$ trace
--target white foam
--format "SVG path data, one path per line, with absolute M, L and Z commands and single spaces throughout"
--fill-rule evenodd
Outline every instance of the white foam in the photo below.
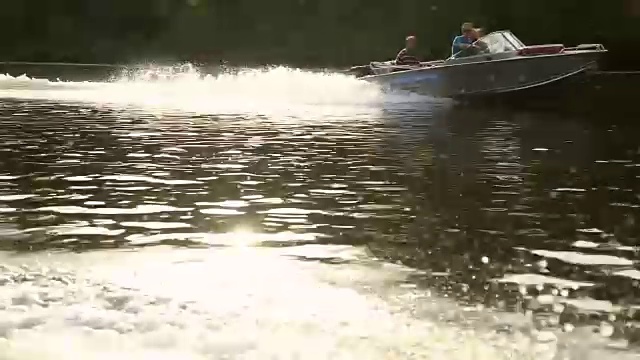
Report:
M 314 280 L 313 273 L 295 263 L 268 256 L 258 256 L 243 251 L 192 257 L 164 254 L 159 257 L 135 256 L 138 265 L 125 261 L 121 263 L 122 268 L 110 266 L 78 267 L 90 274 L 84 279 L 78 276 L 78 272 L 62 273 L 44 269 L 28 268 L 5 270 L 2 275 L 7 279 L 0 298 L 4 307 L 0 319 L 0 328 L 5 340 L 0 343 L 0 353 L 7 359 L 109 359 L 115 357 L 126 359 L 198 359 L 222 357 L 252 359 L 269 358 L 342 359 L 357 354 L 359 358 L 382 359 L 391 354 L 404 358 L 411 353 L 454 356 L 458 358 L 473 350 L 491 355 L 491 348 L 478 339 L 449 330 L 441 330 L 393 313 L 384 302 L 362 295 L 351 289 L 342 289 Z M 458 350 L 456 345 L 467 345 Z
M 14 194 L 12 195 L 0 195 L 0 201 L 3 202 L 17 201 L 32 198 L 36 196 L 37 195 L 29 194 Z
M 161 112 L 182 111 L 222 115 L 256 115 L 270 117 L 315 119 L 330 116 L 335 120 L 352 120 L 355 114 L 362 120 L 378 118 L 381 106 L 388 107 L 413 108 L 418 105 L 444 103 L 427 97 L 404 93 L 386 93 L 376 85 L 342 74 L 330 72 L 315 72 L 276 66 L 269 69 L 246 69 L 231 73 L 224 73 L 214 76 L 201 74 L 195 67 L 186 66 L 179 69 L 169 68 L 168 75 L 153 79 L 159 74 L 167 72 L 167 68 L 151 67 L 138 72 L 135 76 L 123 77 L 111 82 L 51 82 L 47 80 L 30 78 L 25 76 L 15 77 L 0 74 L 0 97 L 91 103 L 106 106 L 143 108 Z
M 127 182 L 145 182 L 157 184 L 178 185 L 203 184 L 201 181 L 187 180 L 172 180 L 160 179 L 147 176 L 133 175 L 115 175 L 111 176 L 104 176 L 99 179 L 102 180 L 107 180 Z
M 120 225 L 124 227 L 129 227 L 151 229 L 149 230 L 171 229 L 184 228 L 188 228 L 192 227 L 189 223 L 171 222 L 121 222 Z
M 36 208 L 35 211 L 42 212 L 49 212 L 63 214 L 94 214 L 111 215 L 122 214 L 120 215 L 129 214 L 151 214 L 167 212 L 185 212 L 192 211 L 192 208 L 178 208 L 170 206 L 160 205 L 153 205 L 145 204 L 143 205 L 139 205 L 134 208 L 89 208 L 74 206 L 56 206 Z
M 198 206 L 217 206 L 225 208 L 235 208 L 246 207 L 250 204 L 246 201 L 238 200 L 225 200 L 227 201 L 217 202 L 196 202 L 195 205 Z
M 628 266 L 633 265 L 633 261 L 625 258 L 610 255 L 588 254 L 570 251 L 532 250 L 526 250 L 533 254 L 544 257 L 557 259 L 565 262 L 574 264 L 591 265 Z
M 631 269 L 627 269 L 629 270 L 624 270 L 613 273 L 613 275 L 630 278 L 636 280 L 640 280 L 640 272 L 639 270 Z
M 133 244 L 151 244 L 169 240 L 187 241 L 210 245 L 241 246 L 254 245 L 266 242 L 301 242 L 305 241 L 310 242 L 316 240 L 319 234 L 307 233 L 298 234 L 291 232 L 267 233 L 256 233 L 244 231 L 236 231 L 238 232 L 220 233 L 166 233 L 151 235 L 136 234 L 127 236 L 126 240 Z
M 579 282 L 537 274 L 506 274 L 504 277 L 493 280 L 500 283 L 510 283 L 526 285 L 546 285 L 544 284 L 553 285 L 562 288 L 570 288 L 577 289 L 583 287 L 590 287 L 596 284 L 589 282 Z
M 139 251 L 116 251 L 79 254 L 51 254 L 40 257 L 13 256 L 0 258 L 3 263 L 12 265 L 0 267 L 0 356 L 3 360 L 50 359 L 266 359 L 452 359 L 549 359 L 561 355 L 558 350 L 569 345 L 566 338 L 547 332 L 516 333 L 512 335 L 501 335 L 487 329 L 462 326 L 467 311 L 458 311 L 451 301 L 437 299 L 415 287 L 389 286 L 404 281 L 414 271 L 398 266 L 374 266 L 362 250 L 348 246 L 310 246 L 286 249 L 226 248 L 211 250 L 179 250 L 157 247 Z M 356 264 L 334 265 L 297 261 L 281 255 L 295 255 L 311 258 L 336 257 L 363 261 Z M 443 313 L 447 319 L 462 319 L 447 325 L 436 320 Z M 426 310 L 433 319 L 416 315 Z M 585 355 L 585 360 L 598 358 Z
M 63 226 L 58 226 L 51 229 L 49 233 L 56 235 L 70 236 L 89 235 L 118 236 L 126 231 L 122 229 L 117 229 L 111 230 L 107 228 L 103 227 L 80 226 L 68 225 Z

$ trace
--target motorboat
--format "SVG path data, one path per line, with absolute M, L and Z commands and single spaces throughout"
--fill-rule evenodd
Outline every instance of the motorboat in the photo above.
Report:
M 566 47 L 561 44 L 552 44 L 528 46 L 521 41 L 508 29 L 490 33 L 476 41 L 468 53 L 460 52 L 445 60 L 425 62 L 415 66 L 396 65 L 394 61 L 374 62 L 364 66 L 354 67 L 349 71 L 364 81 L 373 82 L 392 89 L 401 89 L 435 97 L 458 98 L 519 92 L 529 89 L 545 87 L 568 78 L 572 78 L 597 69 L 600 58 L 607 51 L 602 44 L 584 44 L 574 47 Z

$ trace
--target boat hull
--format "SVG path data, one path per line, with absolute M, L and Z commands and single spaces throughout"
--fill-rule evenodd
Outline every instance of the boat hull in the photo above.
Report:
M 462 98 L 510 93 L 549 85 L 558 81 L 597 69 L 598 62 L 604 50 L 571 52 L 551 55 L 527 56 L 520 56 L 496 60 L 488 56 L 482 61 L 454 64 L 447 64 L 426 68 L 404 71 L 393 72 L 388 74 L 366 76 L 361 79 L 379 84 L 392 89 L 401 89 L 435 97 Z

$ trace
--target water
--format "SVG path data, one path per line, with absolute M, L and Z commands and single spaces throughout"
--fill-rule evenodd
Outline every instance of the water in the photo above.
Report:
M 400 93 L 392 94 L 340 75 L 277 68 L 204 78 L 192 70 L 158 78 L 144 73 L 106 83 L 54 83 L 38 79 L 3 77 L 0 81 L 0 247 L 0 359 L 400 359 L 566 359 L 637 358 L 635 321 L 640 273 L 635 268 L 639 210 L 637 125 L 539 113 L 459 108 L 449 102 Z

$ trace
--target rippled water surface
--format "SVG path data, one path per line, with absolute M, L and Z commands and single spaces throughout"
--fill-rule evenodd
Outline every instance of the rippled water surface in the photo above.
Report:
M 265 99 L 256 89 L 239 99 L 249 79 L 224 79 L 229 93 L 219 90 L 208 98 L 201 90 L 221 85 L 209 79 L 183 83 L 58 84 L 28 79 L 4 79 L 0 105 L 0 233 L 0 359 L 272 359 L 569 359 L 636 358 L 636 316 L 639 274 L 636 268 L 640 190 L 638 186 L 640 147 L 635 136 L 637 125 L 525 112 L 463 109 L 444 102 L 398 94 L 386 94 L 344 78 L 286 73 Z M 257 83 L 283 74 L 251 75 Z

